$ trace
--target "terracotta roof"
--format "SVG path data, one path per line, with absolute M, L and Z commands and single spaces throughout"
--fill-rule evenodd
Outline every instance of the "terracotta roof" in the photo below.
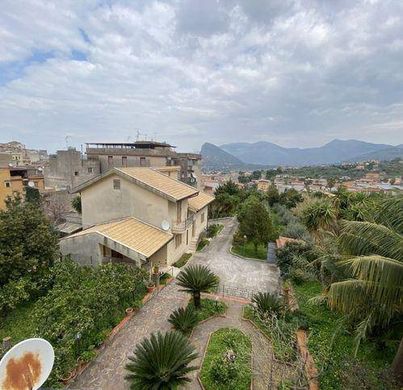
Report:
M 129 167 L 125 168 L 115 168 L 111 169 L 106 173 L 90 180 L 74 188 L 72 192 L 79 192 L 100 180 L 112 174 L 116 174 L 122 177 L 130 180 L 136 184 L 141 186 L 153 192 L 157 193 L 161 196 L 167 198 L 172 201 L 178 201 L 198 194 L 198 190 L 193 187 L 173 178 L 169 177 L 156 169 L 145 167 Z
M 276 239 L 276 245 L 278 249 L 282 248 L 288 243 L 302 243 L 305 241 L 288 237 L 280 236 L 278 237 L 280 238 Z
M 203 192 L 198 192 L 200 193 L 196 196 L 189 199 L 188 204 L 189 208 L 195 211 L 198 211 L 205 207 L 209 204 L 215 199 L 214 197 Z
M 160 249 L 172 239 L 173 235 L 143 222 L 133 217 L 129 217 L 122 220 L 96 225 L 87 229 L 62 239 L 64 240 L 93 233 L 106 237 L 139 253 L 148 258 L 149 257 Z

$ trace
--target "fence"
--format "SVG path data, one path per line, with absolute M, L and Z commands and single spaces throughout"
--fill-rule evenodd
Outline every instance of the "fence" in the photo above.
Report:
M 248 299 L 250 300 L 257 291 L 249 289 L 242 288 L 235 286 L 224 284 L 220 284 L 220 285 L 217 289 L 216 293 L 223 296 L 230 296 L 243 298 Z

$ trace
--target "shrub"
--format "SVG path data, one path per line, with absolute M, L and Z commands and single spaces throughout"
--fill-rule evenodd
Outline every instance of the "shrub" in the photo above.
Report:
M 185 253 L 180 257 L 181 258 L 172 265 L 178 268 L 180 268 L 184 266 L 192 256 L 192 254 L 190 253 Z
M 150 339 L 145 339 L 137 346 L 133 356 L 129 357 L 129 363 L 125 366 L 129 373 L 126 378 L 130 383 L 130 389 L 175 389 L 189 381 L 187 374 L 197 368 L 189 365 L 198 355 L 187 339 L 181 334 L 175 331 L 164 334 L 158 333 L 152 334 Z
M 168 320 L 174 327 L 177 330 L 185 334 L 189 334 L 192 330 L 198 323 L 198 316 L 192 305 L 189 305 L 185 308 L 180 308 L 172 312 Z
M 55 384 L 57 380 L 64 377 L 75 366 L 77 358 L 87 351 L 91 350 L 102 342 L 108 333 L 124 316 L 124 308 L 138 305 L 146 290 L 143 281 L 147 276 L 146 272 L 138 268 L 120 264 L 107 264 L 96 267 L 83 267 L 70 260 L 65 260 L 56 264 L 52 272 L 53 280 L 53 287 L 46 296 L 37 301 L 33 315 L 37 327 L 36 334 L 52 343 L 55 349 L 55 364 L 50 379 L 50 384 Z
M 284 307 L 282 302 L 279 297 L 269 293 L 259 292 L 253 295 L 252 301 L 258 313 L 262 318 L 266 318 L 271 315 L 276 315 L 281 313 Z
M 283 248 L 277 249 L 276 253 L 277 255 L 277 265 L 279 266 L 282 276 L 288 276 L 294 260 L 295 256 L 302 256 L 310 260 L 313 260 L 311 251 L 312 247 L 305 243 L 296 242 L 292 242 L 286 244 Z
M 200 240 L 197 246 L 197 251 L 201 251 L 205 246 L 209 244 L 209 240 L 208 240 L 204 238 Z
M 221 224 L 210 224 L 207 228 L 206 236 L 209 238 L 213 238 L 214 237 L 221 231 L 224 226 Z

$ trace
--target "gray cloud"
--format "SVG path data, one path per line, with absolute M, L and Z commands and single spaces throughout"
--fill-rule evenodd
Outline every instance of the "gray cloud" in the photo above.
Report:
M 197 150 L 204 141 L 216 143 L 267 140 L 289 146 L 308 146 L 321 144 L 335 138 L 354 138 L 395 144 L 403 142 L 403 3 L 394 1 L 340 1 L 336 2 L 310 1 L 188 1 L 85 1 L 62 0 L 56 4 L 42 0 L 6 1 L 0 14 L 0 140 L 19 139 L 30 145 L 55 148 L 64 146 L 64 136 L 69 133 L 74 145 L 89 141 L 125 140 L 135 136 L 137 130 L 173 143 L 184 149 Z

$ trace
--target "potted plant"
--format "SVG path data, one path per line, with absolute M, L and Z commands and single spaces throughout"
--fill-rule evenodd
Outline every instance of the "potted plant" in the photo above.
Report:
M 147 291 L 150 293 L 154 291 L 155 287 L 155 283 L 151 280 L 150 280 L 147 285 Z

